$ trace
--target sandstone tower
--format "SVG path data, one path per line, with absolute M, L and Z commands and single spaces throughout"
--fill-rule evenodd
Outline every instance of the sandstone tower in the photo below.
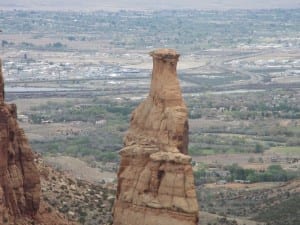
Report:
M 31 218 L 35 216 L 39 208 L 40 200 L 40 179 L 38 171 L 34 163 L 34 156 L 23 131 L 18 125 L 17 120 L 17 109 L 15 104 L 6 104 L 4 100 L 4 80 L 2 75 L 1 60 L 0 62 L 0 223 L 3 221 L 8 223 L 13 222 L 16 224 L 22 224 L 17 220 L 23 216 L 27 216 Z M 20 221 L 24 221 L 21 218 Z
M 176 68 L 179 55 L 174 50 L 166 49 L 160 49 L 149 53 L 153 58 L 153 70 L 150 91 L 148 97 L 133 111 L 131 119 L 130 127 L 124 139 L 124 148 L 120 151 L 121 159 L 118 175 L 118 186 L 113 215 L 114 219 L 113 224 L 118 225 L 194 225 L 198 223 L 198 205 L 195 190 L 193 172 L 191 164 L 191 157 L 187 155 L 188 139 L 188 115 L 187 108 L 183 100 L 176 72 Z

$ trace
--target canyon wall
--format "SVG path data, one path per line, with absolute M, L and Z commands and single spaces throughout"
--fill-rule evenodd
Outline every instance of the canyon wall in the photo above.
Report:
M 40 181 L 39 174 L 34 162 L 34 156 L 23 131 L 18 125 L 17 120 L 17 109 L 15 104 L 6 104 L 4 101 L 4 82 L 1 65 L 0 67 L 0 207 L 2 210 L 3 221 L 9 220 L 9 217 L 18 218 L 23 215 L 27 215 L 31 217 L 35 216 L 39 208 L 40 198 Z

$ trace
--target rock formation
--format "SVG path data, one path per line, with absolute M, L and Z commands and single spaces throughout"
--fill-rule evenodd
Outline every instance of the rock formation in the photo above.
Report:
M 176 73 L 176 67 L 179 56 L 174 50 L 166 49 L 160 49 L 149 53 L 153 58 L 153 68 L 150 92 L 147 98 L 133 111 L 131 119 L 130 127 L 124 139 L 124 148 L 120 151 L 121 159 L 118 175 L 118 186 L 113 215 L 114 218 L 113 225 L 172 225 L 176 224 L 185 225 L 194 225 L 198 223 L 198 205 L 195 190 L 193 172 L 191 164 L 191 157 L 187 155 L 188 139 L 188 114 L 186 106 L 183 100 L 179 83 Z
M 4 84 L 1 65 L 0 68 L 0 202 L 1 208 L 7 213 L 0 214 L 4 217 L 1 221 L 7 221 L 12 216 L 14 220 L 24 215 L 31 217 L 35 216 L 39 208 L 40 198 L 40 180 L 38 171 L 34 163 L 34 157 L 23 130 L 18 126 L 17 119 L 17 112 L 16 105 L 12 104 L 6 104 L 4 101 Z

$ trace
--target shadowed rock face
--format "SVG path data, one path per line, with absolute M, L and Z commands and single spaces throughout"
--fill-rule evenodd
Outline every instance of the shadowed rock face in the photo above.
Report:
M 198 223 L 198 206 L 194 184 L 194 180 L 192 168 L 190 162 L 192 158 L 187 155 L 188 137 L 188 114 L 186 106 L 183 100 L 176 72 L 176 67 L 179 56 L 174 50 L 166 49 L 160 49 L 149 53 L 153 58 L 153 68 L 150 92 L 147 98 L 133 111 L 130 126 L 124 139 L 124 148 L 120 151 L 121 159 L 120 168 L 118 174 L 118 186 L 117 195 L 114 207 L 114 225 L 172 225 L 176 224 L 185 225 L 194 225 Z
M 2 74 L 2 62 L 0 58 L 0 103 L 1 105 L 4 101 L 4 82 Z
M 40 199 L 40 179 L 38 171 L 34 163 L 34 156 L 23 131 L 18 125 L 17 120 L 17 112 L 16 105 L 12 104 L 6 104 L 4 101 L 4 83 L 2 74 L 1 61 L 0 64 L 0 221 L 6 221 L 12 219 L 12 222 L 25 215 L 29 217 L 34 217 L 39 209 Z

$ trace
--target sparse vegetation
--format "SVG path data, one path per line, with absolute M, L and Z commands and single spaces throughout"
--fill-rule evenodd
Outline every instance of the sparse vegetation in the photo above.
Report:
M 42 176 L 42 188 L 43 200 L 50 204 L 53 207 L 48 207 L 47 211 L 52 211 L 53 209 L 58 209 L 60 213 L 64 214 L 68 218 L 80 222 L 80 224 L 90 225 L 94 225 L 97 221 L 101 219 L 101 224 L 108 225 L 111 220 L 111 210 L 113 203 L 115 192 L 113 189 L 100 184 L 92 184 L 88 182 L 71 178 L 62 173 L 47 167 L 40 161 L 39 166 L 40 170 L 44 171 L 48 171 L 47 177 Z M 48 177 L 52 177 L 56 179 L 48 179 Z
M 287 194 L 288 198 L 278 203 L 273 205 L 270 207 L 265 209 L 258 213 L 258 214 L 255 218 L 255 220 L 259 221 L 266 222 L 267 225 L 279 225 L 283 224 L 288 225 L 292 225 L 299 224 L 300 222 L 300 212 L 299 208 L 300 204 L 300 197 L 299 193 L 294 194 L 290 194 L 289 191 Z
M 296 225 L 299 220 L 299 192 L 296 191 L 299 184 L 299 180 L 286 183 L 271 183 L 249 184 L 245 184 L 238 186 L 231 184 L 225 186 L 221 185 L 215 185 L 211 187 L 207 186 L 204 186 L 198 191 L 199 203 L 203 211 L 210 212 L 225 217 L 244 218 L 246 217 L 251 218 L 258 223 L 263 221 L 263 224 L 272 224 L 276 225 L 287 224 L 291 224 Z

